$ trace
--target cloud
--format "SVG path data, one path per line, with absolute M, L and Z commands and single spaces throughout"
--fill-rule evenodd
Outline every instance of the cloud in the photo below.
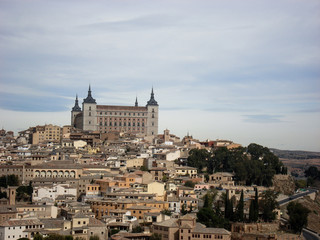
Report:
M 285 117 L 281 115 L 269 115 L 261 114 L 257 114 L 255 115 L 244 115 L 242 116 L 246 118 L 244 120 L 245 122 L 256 123 L 277 123 L 284 122 L 284 120 L 281 120 Z
M 111 31 L 140 31 L 153 30 L 166 27 L 171 27 L 179 22 L 179 16 L 173 16 L 166 14 L 157 14 L 155 15 L 147 15 L 130 18 L 129 19 L 113 20 L 93 23 L 79 26 L 80 29 L 100 31 L 103 33 Z
M 266 142 L 272 127 L 286 121 L 288 129 L 283 134 L 276 133 L 277 138 L 269 141 L 282 144 L 293 130 L 302 135 L 309 133 L 313 136 L 309 144 L 314 144 L 319 137 L 319 109 L 320 75 L 319 14 L 320 6 L 318 0 L 311 0 L 307 2 L 282 0 L 270 5 L 270 1 L 197 1 L 193 0 L 163 1 L 118 1 L 114 0 L 100 1 L 30 1 L 16 0 L 12 1 L 0 1 L 0 107 L 30 114 L 37 118 L 42 111 L 49 112 L 69 111 L 74 103 L 74 96 L 78 93 L 80 101 L 86 97 L 89 82 L 98 104 L 133 105 L 137 95 L 140 106 L 145 105 L 150 96 L 150 91 L 152 84 L 160 107 L 160 126 L 175 126 L 172 131 L 186 132 L 186 129 L 193 129 L 194 136 L 200 132 L 199 137 L 208 138 L 216 135 L 229 137 L 236 136 L 243 141 L 258 136 Z M 15 118 L 16 126 L 24 125 L 23 119 Z M 257 130 L 261 125 L 252 123 L 274 123 L 265 125 L 263 131 Z M 2 122 L 13 120 L 2 116 Z M 170 121 L 176 121 L 176 125 L 171 125 Z M 250 132 L 253 125 L 258 128 Z M 231 132 L 230 125 L 236 125 Z

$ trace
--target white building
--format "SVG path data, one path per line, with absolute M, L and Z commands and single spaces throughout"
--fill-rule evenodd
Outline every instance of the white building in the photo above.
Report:
M 75 188 L 69 187 L 69 184 L 55 184 L 51 186 L 38 186 L 33 188 L 33 193 L 32 198 L 33 202 L 36 202 L 41 201 L 42 198 L 46 198 L 50 199 L 54 202 L 58 196 L 65 195 L 72 195 L 77 196 L 77 188 Z
M 0 240 L 17 240 L 17 239 L 25 237 L 26 238 L 33 239 L 33 236 L 44 228 L 43 224 L 39 219 L 35 218 L 30 218 L 28 219 L 11 219 L 4 222 L 0 223 Z

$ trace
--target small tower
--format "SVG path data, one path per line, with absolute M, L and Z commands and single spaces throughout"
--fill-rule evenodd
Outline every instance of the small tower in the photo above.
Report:
M 136 96 L 135 107 L 138 107 L 138 101 Z
M 170 132 L 167 128 L 165 131 L 164 129 L 164 142 L 169 142 L 170 138 Z
M 78 114 L 81 113 L 81 108 L 79 106 L 78 101 L 78 97 L 76 94 L 75 104 L 73 108 L 72 107 L 71 116 L 71 126 L 74 127 L 78 127 L 78 128 L 81 126 L 76 126 L 76 124 L 75 119 Z
M 9 195 L 8 199 L 9 197 L 9 205 L 15 205 L 16 193 L 16 191 L 17 187 L 15 186 L 8 186 Z
M 96 101 L 92 96 L 91 91 L 91 87 L 89 84 L 88 96 L 83 101 L 82 107 L 83 113 L 83 130 L 96 131 L 97 129 L 96 107 Z
M 152 88 L 150 100 L 147 103 L 146 107 L 147 107 L 148 114 L 147 125 L 147 136 L 156 136 L 158 133 L 158 114 L 159 106 L 157 102 L 154 97 L 153 86 Z

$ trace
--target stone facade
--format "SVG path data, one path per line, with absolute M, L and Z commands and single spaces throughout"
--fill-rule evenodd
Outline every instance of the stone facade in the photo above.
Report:
M 89 87 L 88 96 L 83 100 L 82 109 L 79 107 L 78 98 L 76 96 L 75 104 L 71 112 L 71 125 L 73 127 L 87 131 L 99 131 L 103 133 L 116 132 L 126 132 L 138 134 L 145 136 L 156 136 L 158 133 L 158 118 L 159 106 L 154 97 L 153 88 L 151 93 L 151 97 L 146 106 L 138 106 L 137 99 L 134 106 L 123 106 L 101 105 L 97 105 L 96 100 L 92 97 L 90 85 Z
M 152 232 L 156 234 L 160 235 L 162 240 L 176 240 L 180 239 L 182 240 L 205 239 L 216 239 L 231 240 L 231 233 L 223 228 L 207 228 L 202 224 L 196 222 L 196 216 L 192 214 L 188 214 L 183 216 L 178 219 L 173 218 L 162 222 L 153 224 Z

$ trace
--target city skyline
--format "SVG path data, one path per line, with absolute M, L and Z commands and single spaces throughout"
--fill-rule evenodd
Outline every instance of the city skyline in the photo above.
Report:
M 146 106 L 152 86 L 159 105 L 159 133 L 168 128 L 172 133 L 182 137 L 189 133 L 199 140 L 212 139 L 228 139 L 246 146 L 253 142 L 268 147 L 292 150 L 320 151 L 320 43 L 320 30 L 319 1 L 279 1 L 271 3 L 267 1 L 144 1 L 53 1 L 0 1 L 0 127 L 17 132 L 39 124 L 50 123 L 63 126 L 70 124 L 70 113 L 77 93 L 81 104 L 90 83 L 93 96 L 100 104 L 117 105 L 134 105 L 136 97 L 140 106 Z

